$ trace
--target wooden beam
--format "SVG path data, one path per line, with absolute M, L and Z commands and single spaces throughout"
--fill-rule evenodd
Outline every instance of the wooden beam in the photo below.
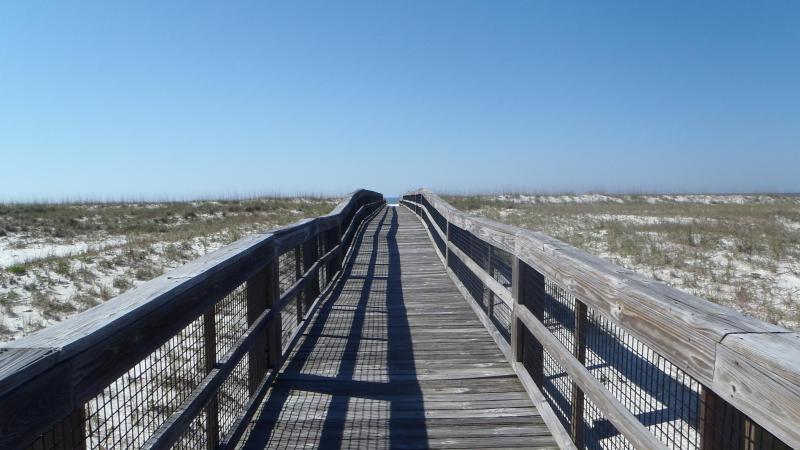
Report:
M 217 360 L 217 347 L 216 318 L 215 307 L 211 307 L 209 311 L 204 314 L 203 328 L 205 360 L 205 371 L 206 375 L 210 373 L 214 370 Z M 210 399 L 206 408 L 206 446 L 207 450 L 215 450 L 219 440 L 218 401 L 218 397 L 215 395 Z
M 511 253 L 602 315 L 681 369 L 700 383 L 710 387 L 724 397 L 728 389 L 715 379 L 727 372 L 717 369 L 718 346 L 727 336 L 766 335 L 789 333 L 784 328 L 761 321 L 680 291 L 594 256 L 546 235 L 462 213 L 428 190 L 422 189 L 410 194 L 422 197 L 451 223 L 471 233 L 483 241 Z M 800 409 L 800 398 L 793 393 L 778 400 L 765 389 L 768 401 L 758 401 L 756 396 L 735 395 L 732 400 L 746 415 L 763 418 L 758 422 L 789 441 L 797 439 L 779 416 L 790 417 Z M 800 369 L 787 362 L 800 360 L 800 355 L 785 353 L 778 358 L 788 369 L 768 377 L 760 374 L 758 386 L 774 384 L 787 392 L 787 386 L 795 386 Z M 742 353 L 738 348 L 735 358 L 744 359 L 753 354 L 758 354 L 754 361 L 770 360 L 769 346 Z M 763 371 L 764 364 L 758 363 L 752 370 Z M 766 423 L 775 420 L 775 424 Z
M 303 272 L 303 256 L 302 247 L 298 246 L 294 249 L 295 262 L 295 280 L 299 280 L 302 276 Z M 296 296 L 297 323 L 300 323 L 302 320 L 304 307 L 303 296 L 303 291 L 299 291 Z
M 574 341 L 574 356 L 579 363 L 585 366 L 586 360 L 586 334 L 588 330 L 588 325 L 587 306 L 582 302 L 576 299 L 574 312 L 575 322 L 575 328 L 573 337 Z M 577 448 L 583 448 L 584 444 L 584 394 L 581 388 L 578 384 L 573 382 L 572 395 L 572 415 L 571 420 L 572 428 L 571 432 L 573 440 Z
M 525 326 L 550 355 L 560 364 L 571 378 L 615 427 L 621 433 L 638 449 L 666 449 L 665 445 L 642 424 L 635 415 L 631 412 L 598 380 L 566 349 L 534 315 L 525 305 L 519 305 L 519 317 Z
M 750 410 L 749 416 L 754 421 L 791 447 L 800 448 L 800 365 L 800 333 L 770 333 L 766 334 L 734 334 L 726 336 L 717 346 L 716 357 L 716 369 L 712 387 L 721 398 L 740 410 Z M 751 408 L 755 404 L 760 408 Z
M 282 357 L 282 305 L 280 293 L 279 274 L 279 260 L 276 258 L 273 263 L 267 266 L 266 307 L 275 311 L 274 317 L 266 332 L 267 360 L 266 358 L 264 369 L 256 383 L 252 388 L 251 393 L 255 392 L 257 387 L 266 375 L 267 369 L 276 370 Z
M 512 256 L 512 313 L 511 336 L 511 346 L 513 357 L 513 362 L 521 362 L 523 359 L 523 353 L 522 340 L 520 334 L 520 329 L 521 325 L 517 315 L 517 310 L 520 298 L 524 295 L 524 285 L 522 282 L 524 275 L 524 264 L 516 256 Z

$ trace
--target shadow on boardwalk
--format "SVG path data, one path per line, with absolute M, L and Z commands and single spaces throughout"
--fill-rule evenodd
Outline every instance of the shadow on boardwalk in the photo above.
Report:
M 303 340 L 284 369 L 267 399 L 246 442 L 245 447 L 295 447 L 340 448 L 345 440 L 357 440 L 359 446 L 375 448 L 386 447 L 424 448 L 428 445 L 423 398 L 418 382 L 401 278 L 400 255 L 397 242 L 398 218 L 395 208 L 387 208 L 373 220 L 374 232 L 359 235 L 350 258 L 345 263 L 342 277 L 315 317 Z M 290 417 L 294 411 L 299 411 L 304 417 Z M 374 430 L 386 430 L 386 434 Z

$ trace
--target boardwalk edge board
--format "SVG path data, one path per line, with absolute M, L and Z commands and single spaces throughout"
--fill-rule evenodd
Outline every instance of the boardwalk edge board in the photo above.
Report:
M 575 248 L 550 236 L 463 213 L 429 190 L 422 188 L 404 195 L 401 203 L 427 221 L 434 230 L 429 234 L 445 242 L 445 265 L 449 258 L 458 258 L 484 285 L 505 302 L 508 289 L 495 283 L 491 276 L 449 239 L 451 224 L 494 248 L 507 252 L 564 289 L 576 298 L 697 380 L 707 392 L 712 392 L 747 416 L 744 421 L 751 420 L 790 446 L 800 449 L 800 350 L 800 335 L 773 324 L 769 324 L 673 288 Z M 434 218 L 434 212 L 448 226 L 444 230 Z

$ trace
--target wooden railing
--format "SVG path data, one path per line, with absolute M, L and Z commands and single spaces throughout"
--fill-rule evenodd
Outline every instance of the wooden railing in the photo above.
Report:
M 249 236 L 202 257 L 89 310 L 24 338 L 0 346 L 0 449 L 169 448 L 232 448 L 238 441 L 285 358 L 307 324 L 321 294 L 335 280 L 364 220 L 385 204 L 382 195 L 364 189 L 351 194 L 328 215 L 299 222 L 267 233 Z
M 690 295 L 593 256 L 543 234 L 464 214 L 428 190 L 423 189 L 406 194 L 401 202 L 421 217 L 448 271 L 511 364 L 563 448 L 616 448 L 769 449 L 800 448 L 800 335 Z

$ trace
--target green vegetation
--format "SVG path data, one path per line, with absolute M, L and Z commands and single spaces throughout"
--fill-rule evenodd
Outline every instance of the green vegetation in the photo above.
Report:
M 32 259 L 0 269 L 0 341 L 20 336 L 98 304 L 204 254 L 252 233 L 264 231 L 309 217 L 324 215 L 334 207 L 338 199 L 313 198 L 258 198 L 237 200 L 149 203 L 24 204 L 0 205 L 0 235 L 3 239 L 0 251 L 27 251 L 31 249 L 44 249 L 41 253 L 48 256 Z M 60 256 L 49 248 L 79 248 L 78 253 Z
M 9 272 L 15 275 L 23 275 L 25 274 L 27 270 L 25 266 L 23 265 L 15 264 L 17 265 L 12 265 L 7 268 L 8 272 Z
M 603 196 L 601 201 L 568 201 L 508 195 L 504 196 L 449 196 L 445 199 L 458 209 L 506 223 L 543 232 L 577 247 L 712 301 L 723 304 L 768 321 L 800 329 L 800 196 L 762 196 L 726 201 L 698 197 L 678 200 L 648 196 Z

